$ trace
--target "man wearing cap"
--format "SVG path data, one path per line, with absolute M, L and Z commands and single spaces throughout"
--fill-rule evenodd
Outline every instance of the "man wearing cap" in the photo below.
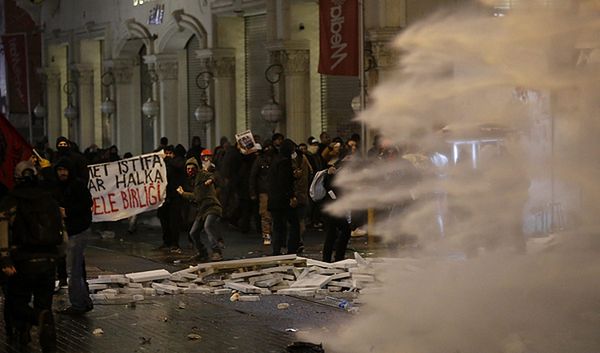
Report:
M 62 226 L 60 210 L 58 204 L 46 190 L 38 182 L 36 168 L 31 161 L 22 161 L 15 167 L 15 187 L 0 205 L 0 259 L 1 275 L 6 278 L 4 308 L 8 341 L 17 341 L 24 352 L 31 339 L 30 330 L 32 325 L 37 325 L 40 344 L 43 352 L 56 352 L 56 336 L 52 308 L 52 299 L 54 291 L 55 269 L 55 260 L 59 252 L 58 246 L 62 243 Z M 33 301 L 33 307 L 28 304 Z

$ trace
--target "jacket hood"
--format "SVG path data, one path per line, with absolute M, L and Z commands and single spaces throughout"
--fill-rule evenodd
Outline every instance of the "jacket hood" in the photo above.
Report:
M 61 142 L 66 142 L 69 146 L 71 145 L 70 142 L 67 138 L 63 136 L 59 136 L 56 140 L 55 148 L 56 147 L 58 147 L 58 144 Z
M 200 166 L 198 162 L 195 157 L 192 157 L 186 160 L 185 166 L 190 165 L 190 164 L 195 166 L 198 170 L 200 170 Z

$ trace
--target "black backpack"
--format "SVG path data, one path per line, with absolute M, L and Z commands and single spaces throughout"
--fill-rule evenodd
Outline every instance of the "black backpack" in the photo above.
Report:
M 41 192 L 35 198 L 17 197 L 17 208 L 14 221 L 12 226 L 13 234 L 13 240 L 17 246 L 37 248 L 42 247 L 48 247 L 60 245 L 63 241 L 63 232 L 62 219 L 57 201 L 48 194 Z

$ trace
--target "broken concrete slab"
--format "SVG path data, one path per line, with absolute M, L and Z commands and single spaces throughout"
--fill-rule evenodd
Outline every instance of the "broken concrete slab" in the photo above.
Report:
M 157 293 L 162 292 L 166 293 L 167 294 L 180 294 L 183 290 L 183 289 L 176 286 L 158 283 L 152 283 L 152 288 L 156 289 Z
M 258 271 L 249 271 L 247 272 L 242 272 L 232 273 L 230 276 L 231 279 L 242 279 L 255 276 L 259 276 L 263 274 L 262 273 Z
M 131 273 L 124 275 L 128 278 L 133 282 L 143 282 L 159 280 L 167 279 L 171 277 L 171 273 L 164 269 L 149 271 L 141 272 Z
M 298 280 L 292 284 L 291 284 L 290 288 L 301 288 L 305 287 L 310 288 L 320 288 L 327 284 L 327 283 L 331 281 L 331 276 L 327 276 L 316 274 L 310 274 L 301 279 Z
M 251 302 L 260 301 L 260 297 L 257 295 L 242 295 L 239 297 L 239 301 L 244 302 Z
M 243 293 L 250 294 L 257 294 L 261 293 L 261 288 L 246 283 L 242 283 L 230 282 L 226 281 L 225 286 L 227 288 L 233 289 Z

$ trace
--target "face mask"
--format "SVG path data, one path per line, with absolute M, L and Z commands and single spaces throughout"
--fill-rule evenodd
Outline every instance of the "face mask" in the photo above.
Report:
M 310 145 L 312 146 L 308 146 L 308 149 L 307 147 L 309 153 L 312 154 L 316 154 L 318 151 L 318 146 L 316 146 Z
M 58 152 L 64 153 L 69 151 L 69 147 L 67 146 L 58 146 L 57 149 Z
M 292 159 L 296 159 L 297 157 L 297 153 L 294 151 L 291 156 Z

